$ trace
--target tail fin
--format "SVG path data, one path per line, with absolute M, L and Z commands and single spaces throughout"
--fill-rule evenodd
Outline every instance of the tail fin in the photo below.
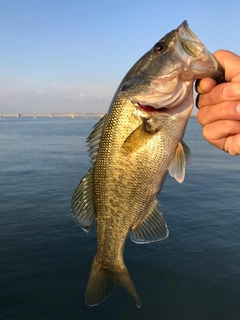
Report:
M 109 270 L 103 269 L 96 260 L 96 255 L 93 261 L 87 286 L 85 296 L 85 301 L 87 305 L 92 306 L 99 304 L 106 299 L 113 289 L 114 289 L 115 285 L 119 285 L 129 292 L 134 298 L 136 302 L 137 307 L 139 308 L 141 307 L 141 303 L 135 288 L 131 280 L 127 269 L 124 264 L 121 265 L 121 269 L 117 272 Z

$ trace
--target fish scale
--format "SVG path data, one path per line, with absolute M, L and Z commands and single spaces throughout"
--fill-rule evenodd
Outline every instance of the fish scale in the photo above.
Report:
M 139 308 L 141 303 L 136 290 L 131 280 L 123 259 L 124 248 L 129 234 L 135 243 L 143 244 L 162 240 L 168 237 L 168 228 L 159 208 L 157 196 L 161 189 L 168 173 L 180 183 L 184 180 L 185 172 L 185 166 L 190 160 L 190 151 L 182 140 L 193 105 L 193 80 L 208 76 L 217 79 L 223 76 L 217 61 L 188 27 L 186 20 L 177 29 L 172 31 L 164 37 L 132 67 L 122 81 L 114 97 L 108 112 L 94 128 L 88 139 L 89 151 L 93 165 L 76 189 L 72 198 L 72 214 L 75 219 L 85 231 L 89 232 L 96 220 L 97 226 L 97 252 L 93 261 L 86 289 L 85 300 L 88 305 L 93 306 L 104 301 L 116 285 L 123 286 L 134 298 Z

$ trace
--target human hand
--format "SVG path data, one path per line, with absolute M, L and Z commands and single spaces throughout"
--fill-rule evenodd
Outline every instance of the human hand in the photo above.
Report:
M 220 63 L 225 68 L 225 79 L 229 82 L 218 84 L 212 78 L 206 78 L 199 81 L 196 85 L 196 89 L 199 94 L 197 100 L 197 106 L 199 110 L 197 118 L 199 122 L 203 127 L 203 131 L 202 132 L 205 139 L 218 148 L 227 152 L 232 155 L 240 154 L 240 56 L 237 55 L 229 51 L 223 50 L 219 50 L 214 53 L 214 55 Z

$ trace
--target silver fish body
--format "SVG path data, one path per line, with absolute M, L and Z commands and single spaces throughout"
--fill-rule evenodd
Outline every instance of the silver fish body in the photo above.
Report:
M 217 61 L 188 27 L 186 20 L 179 27 L 168 34 L 162 39 L 131 68 L 121 83 L 114 97 L 108 113 L 100 120 L 88 138 L 89 150 L 93 166 L 82 180 L 74 193 L 72 200 L 72 212 L 74 217 L 83 229 L 88 233 L 96 220 L 97 224 L 97 253 L 93 261 L 86 291 L 85 300 L 88 305 L 97 305 L 105 299 L 116 285 L 122 286 L 135 298 L 137 306 L 141 306 L 140 300 L 123 261 L 123 252 L 128 234 L 135 243 L 147 243 L 162 240 L 168 236 L 167 226 L 158 205 L 157 196 L 161 189 L 168 173 L 181 183 L 184 179 L 186 163 L 190 161 L 190 151 L 182 140 L 193 105 L 193 81 L 207 76 L 217 78 L 222 76 Z

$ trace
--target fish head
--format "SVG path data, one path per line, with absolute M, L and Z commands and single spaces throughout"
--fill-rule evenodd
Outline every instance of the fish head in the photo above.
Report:
M 224 75 L 224 71 L 214 56 L 209 52 L 205 46 L 189 28 L 186 20 L 178 28 L 170 32 L 154 45 L 152 49 L 143 56 L 132 68 L 128 73 L 120 86 L 119 94 L 120 98 L 125 98 L 129 99 L 136 105 L 142 106 L 147 110 L 170 109 L 181 104 L 189 93 L 194 80 L 206 77 L 211 77 L 220 82 Z
M 171 58 L 181 61 L 182 67 L 180 79 L 188 81 L 190 80 L 201 79 L 205 77 L 211 77 L 220 82 L 224 74 L 224 70 L 223 68 L 212 54 L 208 51 L 206 47 L 198 38 L 192 31 L 188 26 L 186 19 L 175 31 L 174 44 L 172 44 Z M 166 41 L 170 46 L 170 39 Z

